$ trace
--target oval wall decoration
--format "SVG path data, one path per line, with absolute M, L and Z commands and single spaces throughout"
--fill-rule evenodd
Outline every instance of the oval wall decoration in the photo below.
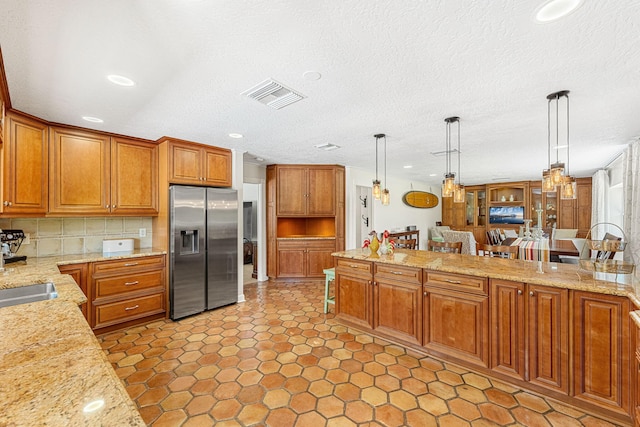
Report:
M 438 206 L 438 197 L 434 194 L 428 192 L 422 191 L 415 191 L 411 190 L 413 191 L 409 191 L 403 195 L 402 200 L 405 204 L 411 207 L 418 208 L 432 208 Z

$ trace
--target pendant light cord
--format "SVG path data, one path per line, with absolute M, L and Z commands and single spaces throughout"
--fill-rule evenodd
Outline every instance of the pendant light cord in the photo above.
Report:
M 448 121 L 446 124 L 446 143 L 445 147 L 446 163 L 447 165 L 446 170 L 445 177 L 450 174 L 450 124 Z
M 379 137 L 377 136 L 375 136 L 376 142 L 376 181 L 378 181 L 378 143 Z
M 457 127 L 458 127 L 457 131 L 458 135 L 458 172 L 457 170 L 458 176 L 458 184 L 462 183 L 461 182 L 461 176 L 460 157 L 460 148 L 461 150 L 460 143 L 460 122 L 458 119 L 457 123 Z
M 385 191 L 387 189 L 386 182 L 387 177 L 386 176 L 387 167 L 387 163 L 386 136 L 384 136 L 384 160 L 384 187 Z
M 556 163 L 559 163 L 559 152 L 558 146 L 559 140 L 559 95 L 556 95 L 556 99 L 555 97 L 556 103 Z
M 550 114 L 551 114 L 550 110 L 551 108 L 551 99 L 548 99 L 548 168 L 550 172 L 551 166 L 550 154 L 551 134 L 550 123 L 551 119 Z
M 569 149 L 569 98 L 568 93 L 564 96 L 566 97 L 567 107 L 566 106 L 567 114 L 566 124 L 567 126 L 567 155 L 566 174 L 568 176 L 570 176 L 569 165 L 570 164 L 569 157 L 570 150 Z

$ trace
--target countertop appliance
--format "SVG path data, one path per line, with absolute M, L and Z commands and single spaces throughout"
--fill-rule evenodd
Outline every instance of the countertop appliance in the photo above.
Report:
M 11 229 L 13 230 L 5 229 L 0 231 L 0 244 L 4 263 L 8 263 L 26 260 L 27 257 L 23 255 L 21 256 L 16 255 L 16 254 L 22 243 L 25 237 L 23 230 Z
M 176 319 L 237 302 L 238 260 L 238 205 L 237 194 L 235 190 L 174 185 L 170 189 L 170 298 L 171 302 L 170 317 Z

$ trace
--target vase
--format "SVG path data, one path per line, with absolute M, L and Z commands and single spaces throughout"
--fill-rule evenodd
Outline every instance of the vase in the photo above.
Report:
M 381 243 L 380 246 L 380 254 L 383 255 L 387 254 L 388 250 L 388 242 L 386 236 Z

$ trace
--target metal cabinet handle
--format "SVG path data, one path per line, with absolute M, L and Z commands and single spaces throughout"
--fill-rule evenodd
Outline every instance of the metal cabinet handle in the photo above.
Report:
M 522 295 L 523 294 L 522 290 L 518 289 L 520 290 L 517 291 L 518 295 Z
M 428 295 L 428 292 L 426 291 L 424 291 L 423 295 L 426 296 Z
M 461 281 L 452 280 L 448 279 L 446 279 L 445 282 L 446 282 L 454 284 L 461 284 Z
M 530 291 L 529 294 L 530 296 L 534 296 L 535 295 L 533 291 Z
M 127 286 L 135 285 L 139 284 L 139 281 L 134 281 L 132 282 L 125 282 L 124 285 Z
M 368 285 L 372 285 L 372 281 L 370 280 L 367 281 Z
M 132 307 L 126 307 L 125 310 L 126 311 L 134 310 L 140 307 L 138 306 L 140 305 L 136 305 Z
M 377 282 L 375 280 L 373 283 L 374 286 L 377 286 Z
M 351 263 L 350 268 L 359 268 L 359 266 L 357 265 L 352 264 Z
M 395 271 L 391 271 L 392 274 L 397 275 L 403 275 L 403 273 L 401 272 Z
M 134 263 L 125 263 L 124 266 L 127 267 L 132 266 L 136 266 L 139 264 L 136 262 L 132 262 Z
M 5 201 L 3 202 L 4 206 L 12 206 L 12 202 L 8 201 Z
M 109 205 L 108 204 L 104 206 L 106 207 L 104 208 L 109 209 Z

